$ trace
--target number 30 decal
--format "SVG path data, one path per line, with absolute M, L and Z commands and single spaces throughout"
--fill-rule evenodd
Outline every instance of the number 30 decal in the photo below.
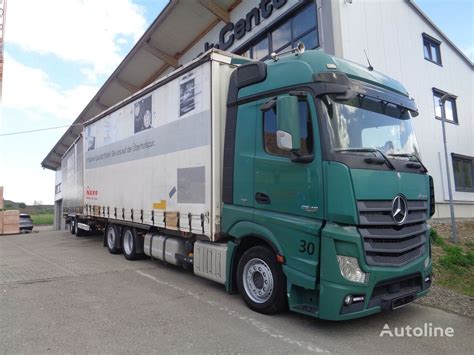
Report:
M 300 247 L 298 251 L 301 253 L 306 253 L 309 255 L 313 255 L 315 251 L 315 244 L 312 242 L 308 242 L 305 240 L 300 240 Z

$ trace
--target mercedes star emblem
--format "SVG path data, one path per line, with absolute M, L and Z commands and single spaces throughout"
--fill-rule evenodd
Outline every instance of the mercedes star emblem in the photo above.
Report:
M 408 213 L 408 204 L 406 198 L 402 195 L 398 195 L 393 199 L 392 206 L 392 217 L 395 223 L 400 225 L 401 224 L 406 220 Z

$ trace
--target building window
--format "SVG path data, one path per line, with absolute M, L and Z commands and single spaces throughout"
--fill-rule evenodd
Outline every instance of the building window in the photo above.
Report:
M 439 65 L 442 65 L 441 59 L 440 46 L 441 42 L 430 36 L 424 33 L 423 35 L 423 39 L 424 57 L 426 60 L 430 61 Z
M 57 194 L 61 192 L 61 183 L 60 183 L 56 185 L 55 186 L 55 194 Z
M 292 17 L 286 19 L 272 27 L 268 33 L 242 48 L 238 49 L 239 54 L 255 59 L 262 60 L 266 60 L 270 58 L 270 53 L 274 52 L 278 53 L 288 49 L 296 47 L 298 42 L 304 42 L 306 50 L 313 49 L 319 46 L 317 26 L 317 13 L 315 4 L 312 3 L 307 6 L 290 15 Z
M 263 112 L 264 144 L 265 151 L 270 154 L 286 157 L 291 157 L 293 153 L 278 148 L 276 134 L 277 129 L 276 106 L 272 109 Z M 300 148 L 298 151 L 299 155 L 303 156 L 312 154 L 313 149 L 312 128 L 311 119 L 308 102 L 302 99 L 299 103 L 300 135 Z
M 474 157 L 470 157 L 456 154 L 452 153 L 452 160 L 454 177 L 455 183 L 455 187 L 456 191 L 470 192 L 474 192 Z
M 269 41 L 268 37 L 265 37 L 255 45 L 252 48 L 252 58 L 255 59 L 261 60 L 262 59 L 267 59 L 269 51 Z
M 458 124 L 457 110 L 456 103 L 456 96 L 451 94 L 451 97 L 446 100 L 444 105 L 445 111 L 445 117 L 446 121 L 451 123 Z M 447 92 L 434 88 L 433 89 L 433 97 L 435 113 L 435 117 L 438 119 L 442 119 L 441 106 L 439 105 L 441 97 Z

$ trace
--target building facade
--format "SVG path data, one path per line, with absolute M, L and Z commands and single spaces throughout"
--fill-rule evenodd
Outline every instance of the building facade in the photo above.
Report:
M 158 18 L 91 102 L 97 103 L 107 86 L 111 86 L 112 78 L 133 93 L 133 88 L 139 89 L 142 85 L 129 85 L 122 79 L 129 71 L 124 66 L 134 59 L 138 62 L 142 59 L 138 51 L 141 47 L 168 64 L 154 70 L 154 80 L 171 72 L 177 67 L 190 61 L 211 47 L 216 47 L 258 60 L 269 60 L 271 52 L 282 52 L 303 42 L 307 49 L 318 49 L 375 69 L 400 81 L 417 103 L 420 115 L 413 119 L 423 162 L 434 179 L 437 202 L 437 211 L 434 218 L 449 217 L 448 195 L 446 173 L 451 174 L 456 217 L 474 218 L 474 112 L 473 64 L 411 0 L 317 0 L 313 1 L 273 0 L 219 1 L 200 1 L 201 8 L 193 2 L 172 1 Z M 445 167 L 440 115 L 439 98 L 446 93 L 452 94 L 446 105 L 446 129 L 449 153 L 449 164 Z M 197 34 L 192 32 L 193 16 L 197 19 L 210 15 L 215 17 L 204 30 Z M 173 24 L 180 31 L 166 39 L 159 40 L 161 34 L 171 33 L 172 28 L 166 21 Z M 176 51 L 173 46 L 183 40 L 183 36 L 189 38 L 189 43 L 184 49 Z M 56 170 L 61 168 L 53 164 L 47 164 L 49 155 L 43 162 L 43 166 Z M 56 200 L 59 206 L 61 194 L 57 191 Z M 118 95 L 112 105 L 124 98 Z M 141 80 L 145 84 L 150 81 Z

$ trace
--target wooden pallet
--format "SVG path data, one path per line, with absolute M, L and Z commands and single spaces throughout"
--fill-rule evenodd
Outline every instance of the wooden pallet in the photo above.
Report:
M 17 210 L 8 210 L 6 211 L 0 211 L 0 234 L 18 234 L 19 232 L 19 211 Z

